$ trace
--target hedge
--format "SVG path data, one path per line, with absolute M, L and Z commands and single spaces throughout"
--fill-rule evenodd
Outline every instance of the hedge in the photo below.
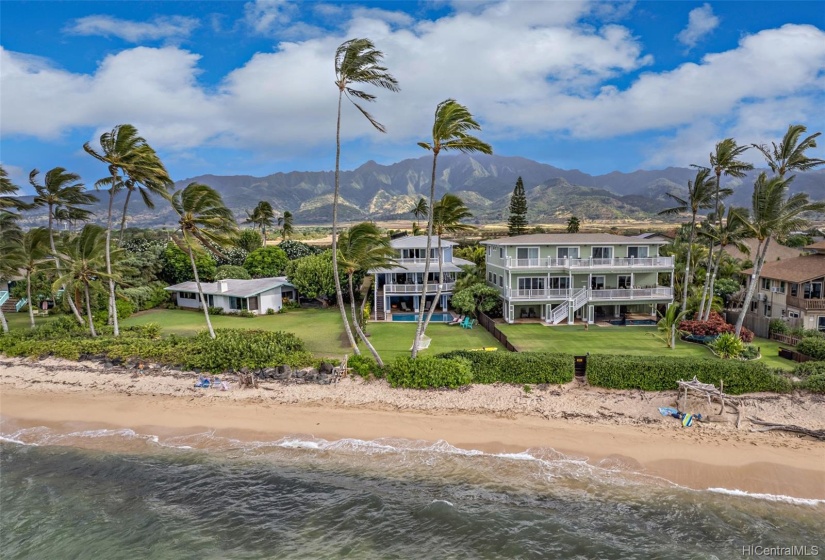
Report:
M 825 360 L 825 339 L 817 337 L 808 337 L 803 339 L 796 345 L 796 351 L 812 358 L 817 361 L 821 361 Z
M 825 373 L 818 373 L 810 376 L 802 382 L 801 387 L 806 390 L 817 393 L 825 393 Z
M 574 356 L 557 353 L 533 352 L 515 353 L 496 351 L 497 352 L 459 350 L 441 354 L 437 356 L 444 359 L 461 358 L 468 360 L 472 365 L 473 382 L 487 384 L 497 382 L 519 384 L 563 384 L 571 382 L 574 376 Z
M 763 363 L 707 359 L 642 356 L 591 355 L 588 359 L 587 368 L 587 380 L 591 385 L 618 389 L 639 389 L 653 391 L 670 390 L 677 389 L 677 380 L 690 380 L 696 375 L 700 381 L 718 386 L 724 380 L 724 392 L 733 395 L 756 392 L 789 392 L 793 388 L 790 380 L 777 374 Z
M 473 379 L 473 375 L 470 362 L 465 359 L 459 358 L 418 357 L 414 360 L 407 356 L 401 356 L 386 366 L 386 377 L 392 387 L 416 388 L 421 389 L 425 388 L 442 387 L 456 388 L 471 383 Z
M 806 377 L 810 375 L 825 374 L 825 361 L 810 361 L 797 364 L 793 371 L 793 374 L 799 377 Z

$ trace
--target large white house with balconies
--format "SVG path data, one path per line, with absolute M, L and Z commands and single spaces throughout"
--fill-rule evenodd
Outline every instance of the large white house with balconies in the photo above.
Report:
M 438 249 L 438 236 L 433 236 L 429 257 L 426 250 L 427 236 L 408 236 L 391 240 L 391 246 L 396 252 L 395 265 L 386 269 L 375 269 L 368 271 L 374 278 L 374 298 L 372 316 L 374 320 L 413 321 L 411 315 L 419 311 L 423 304 L 428 310 L 434 303 L 440 277 Z M 443 282 L 439 301 L 435 303 L 437 316 L 434 314 L 433 321 L 450 320 L 447 313 L 449 301 L 454 289 L 457 276 L 464 272 L 461 266 L 473 266 L 472 262 L 453 256 L 453 249 L 457 244 L 451 241 L 441 239 L 441 249 L 443 256 Z M 424 270 L 427 259 L 431 260 L 426 294 L 423 293 Z
M 673 301 L 673 257 L 659 255 L 661 246 L 667 242 L 661 238 L 631 237 L 609 234 L 537 234 L 517 236 L 482 242 L 486 247 L 486 267 L 487 283 L 499 289 L 503 303 L 503 318 L 509 323 L 516 323 L 523 319 L 539 320 L 547 324 L 573 323 L 576 319 L 592 324 L 598 318 L 612 319 L 635 315 L 645 315 L 655 318 L 658 305 L 665 306 Z

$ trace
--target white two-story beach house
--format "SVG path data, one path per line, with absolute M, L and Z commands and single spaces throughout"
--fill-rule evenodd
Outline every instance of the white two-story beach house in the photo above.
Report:
M 660 247 L 667 242 L 662 238 L 646 236 L 631 237 L 609 234 L 536 234 L 516 236 L 483 242 L 486 247 L 486 265 L 487 283 L 499 289 L 503 303 L 503 318 L 509 323 L 517 323 L 520 319 L 539 320 L 547 324 L 573 323 L 576 318 L 591 324 L 597 319 L 613 320 L 631 317 L 645 316 L 655 320 L 657 306 L 665 306 L 673 301 L 673 257 L 659 255 Z
M 396 253 L 396 265 L 387 269 L 375 269 L 368 271 L 374 278 L 374 299 L 372 316 L 374 320 L 413 321 L 421 305 L 433 305 L 439 279 L 438 236 L 433 236 L 429 258 L 426 253 L 427 236 L 408 236 L 392 240 L 391 244 Z M 463 271 L 461 266 L 472 266 L 472 262 L 452 256 L 453 248 L 458 244 L 442 239 L 443 265 L 444 276 L 440 301 L 436 302 L 436 311 L 433 316 L 433 321 L 447 321 L 451 319 L 447 312 L 449 300 L 452 295 L 456 279 Z M 423 293 L 423 274 L 427 258 L 430 259 L 427 293 Z

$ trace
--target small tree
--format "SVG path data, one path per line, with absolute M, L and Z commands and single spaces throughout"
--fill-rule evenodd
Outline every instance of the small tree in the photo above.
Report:
M 215 276 L 215 280 L 236 279 L 251 279 L 252 277 L 246 269 L 240 266 L 229 265 L 218 266 Z
M 289 282 L 304 296 L 318 300 L 326 308 L 329 304 L 329 300 L 335 296 L 336 289 L 332 266 L 332 255 L 330 250 L 316 255 L 311 255 L 288 263 L 286 274 Z
M 243 266 L 253 278 L 258 278 L 279 276 L 283 274 L 289 261 L 285 252 L 278 247 L 263 247 L 250 253 L 244 262 Z
M 264 246 L 264 241 L 262 235 L 257 231 L 253 229 L 243 229 L 237 237 L 236 246 L 244 250 L 248 253 L 250 253 Z
M 519 175 L 510 201 L 509 211 L 508 228 L 508 232 L 510 236 L 526 234 L 527 222 L 527 202 L 522 179 Z
M 454 308 L 465 314 L 469 314 L 475 316 L 479 313 L 490 311 L 497 305 L 500 295 L 498 289 L 482 284 L 475 284 L 467 288 L 457 292 L 451 297 L 451 303 Z
M 664 314 L 659 313 L 660 319 L 657 324 L 658 329 L 666 343 L 668 348 L 675 349 L 676 343 L 676 334 L 681 332 L 678 327 L 688 312 L 682 309 L 679 304 L 674 303 L 669 306 Z
M 572 216 L 568 219 L 566 229 L 567 233 L 578 233 L 580 228 L 580 221 L 576 216 Z

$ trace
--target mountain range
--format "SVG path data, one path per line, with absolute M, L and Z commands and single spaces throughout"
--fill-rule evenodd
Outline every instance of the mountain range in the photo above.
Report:
M 477 224 L 506 221 L 510 197 L 517 178 L 523 177 L 528 204 L 528 222 L 533 223 L 550 223 L 563 221 L 573 215 L 586 220 L 636 220 L 654 217 L 658 211 L 674 205 L 667 192 L 684 198 L 687 194 L 687 182 L 695 176 L 695 169 L 670 167 L 662 170 L 641 170 L 630 173 L 614 172 L 603 175 L 590 175 L 578 170 L 566 170 L 520 157 L 451 154 L 439 156 L 436 180 L 436 198 L 448 192 L 458 195 L 471 210 Z M 203 175 L 176 182 L 176 189 L 196 181 L 217 188 L 226 203 L 240 219 L 261 200 L 268 200 L 278 212 L 292 211 L 296 225 L 331 223 L 334 176 L 333 171 L 295 171 L 259 177 Z M 425 156 L 388 165 L 369 161 L 354 170 L 341 172 L 341 203 L 339 215 L 342 222 L 369 220 L 414 220 L 409 210 L 420 197 L 428 197 L 432 170 L 432 157 Z M 129 226 L 153 226 L 172 225 L 175 220 L 172 212 L 165 203 L 159 202 L 155 210 L 148 210 L 138 197 L 131 197 Z M 791 192 L 807 192 L 812 200 L 825 200 L 825 169 L 798 175 L 791 185 Z M 735 193 L 726 203 L 741 206 L 749 206 L 753 183 L 760 170 L 754 170 L 742 179 L 723 178 L 723 185 L 731 186 Z M 99 218 L 105 216 L 105 205 L 102 201 L 94 211 Z

